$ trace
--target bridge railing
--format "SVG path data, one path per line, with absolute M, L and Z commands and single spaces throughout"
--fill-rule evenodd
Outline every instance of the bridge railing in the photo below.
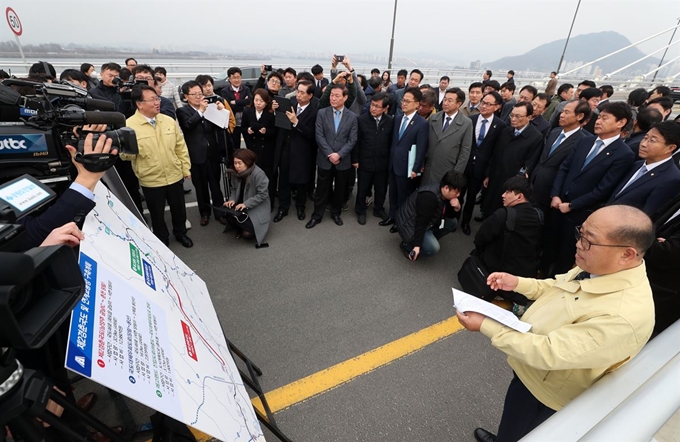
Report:
M 619 369 L 607 375 L 522 439 L 523 442 L 543 442 L 547 440 L 557 440 L 561 442 L 590 441 L 651 441 L 658 431 L 680 408 L 680 321 L 676 321 L 672 326 L 648 343 L 634 359 Z

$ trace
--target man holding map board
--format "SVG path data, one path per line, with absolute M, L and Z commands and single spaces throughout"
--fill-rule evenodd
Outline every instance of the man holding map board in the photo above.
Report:
M 492 273 L 486 281 L 493 290 L 516 291 L 535 301 L 522 317 L 522 321 L 531 324 L 531 331 L 523 333 L 470 310 L 458 309 L 457 316 L 462 325 L 470 331 L 480 331 L 491 339 L 492 345 L 508 355 L 508 362 L 514 372 L 505 400 L 504 409 L 497 436 L 481 428 L 474 430 L 477 441 L 517 441 L 527 434 L 606 374 L 626 363 L 640 351 L 651 335 L 654 324 L 654 309 L 650 285 L 647 279 L 643 255 L 655 239 L 651 221 L 643 212 L 633 207 L 620 205 L 604 207 L 594 212 L 575 233 L 577 245 L 576 260 L 577 267 L 555 279 L 539 280 L 518 277 L 505 273 Z

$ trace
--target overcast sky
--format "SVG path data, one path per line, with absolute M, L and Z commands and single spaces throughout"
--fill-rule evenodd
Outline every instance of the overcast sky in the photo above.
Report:
M 181 0 L 86 0 L 13 0 L 2 2 L 4 12 L 8 5 L 18 13 L 23 26 L 22 43 L 87 43 L 113 46 L 139 44 L 149 47 L 177 44 L 211 45 L 226 50 L 267 50 L 328 51 L 341 54 L 388 54 L 394 0 L 353 0 L 339 1 L 317 0 Z M 394 56 L 435 54 L 439 58 L 467 62 L 477 59 L 487 62 L 504 56 L 521 54 L 541 44 L 566 37 L 578 0 L 398 0 Z M 680 0 L 582 0 L 572 35 L 615 30 L 635 42 L 675 25 L 680 17 Z M 647 53 L 666 45 L 670 37 L 670 31 L 640 48 Z M 14 39 L 7 24 L 3 19 L 1 41 Z M 670 48 L 667 60 L 680 55 L 680 43 Z

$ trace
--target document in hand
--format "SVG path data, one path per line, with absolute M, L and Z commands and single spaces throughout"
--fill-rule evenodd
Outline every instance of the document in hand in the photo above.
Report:
M 484 315 L 506 326 L 523 333 L 528 332 L 531 328 L 531 324 L 519 320 L 513 313 L 486 301 L 456 289 L 452 288 L 453 294 L 454 307 L 458 310 L 463 313 L 470 311 L 476 312 Z
M 408 161 L 408 168 L 407 172 L 406 177 L 410 178 L 411 177 L 411 173 L 415 164 L 416 156 L 416 151 L 417 147 L 414 143 L 411 148 L 409 152 Z M 419 176 L 422 174 L 419 172 L 417 172 L 417 176 Z
M 216 103 L 210 103 L 207 108 L 204 114 L 204 118 L 209 121 L 221 128 L 226 129 L 229 123 L 230 112 L 226 109 L 218 110 Z

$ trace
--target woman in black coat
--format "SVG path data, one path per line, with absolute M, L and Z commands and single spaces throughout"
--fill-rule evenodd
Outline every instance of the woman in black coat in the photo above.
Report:
M 258 161 L 258 165 L 265 173 L 269 181 L 269 186 L 272 208 L 273 208 L 277 180 L 274 171 L 274 158 L 277 135 L 277 129 L 275 125 L 275 117 L 271 107 L 272 101 L 268 92 L 261 88 L 255 90 L 253 94 L 253 105 L 244 109 L 242 120 L 242 128 L 246 147 L 257 154 Z

